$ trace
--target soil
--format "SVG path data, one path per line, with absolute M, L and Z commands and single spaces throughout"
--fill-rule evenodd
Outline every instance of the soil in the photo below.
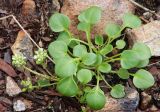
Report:
M 0 0 L 0 17 L 6 16 L 12 14 L 16 17 L 16 18 L 27 31 L 35 41 L 37 43 L 41 46 L 45 48 L 47 48 L 48 44 L 56 38 L 57 34 L 52 32 L 48 26 L 48 18 L 57 10 L 57 6 L 52 4 L 52 0 L 35 0 L 35 10 L 33 3 L 33 12 L 26 16 L 23 8 L 23 4 L 25 0 Z M 6 92 L 5 90 L 5 86 L 6 84 L 5 79 L 8 74 L 5 73 L 0 70 L 0 112 L 13 112 L 13 103 L 16 99 L 20 99 L 27 102 L 28 104 L 33 106 L 26 108 L 28 109 L 24 112 L 79 112 L 81 109 L 81 104 L 74 98 L 63 97 L 59 94 L 57 93 L 53 87 L 49 87 L 36 90 L 29 92 L 22 93 L 15 97 L 9 97 Z M 14 43 L 16 39 L 18 32 L 21 30 L 19 26 L 14 22 L 12 18 L 8 18 L 1 21 L 0 22 L 0 58 L 5 61 L 14 68 L 11 64 L 11 58 L 12 54 L 11 47 Z M 155 105 L 157 109 L 158 108 L 159 108 L 157 112 L 160 111 L 160 100 L 157 99 L 160 98 L 160 63 L 152 64 L 156 62 L 159 61 L 159 57 L 154 57 L 150 60 L 151 65 L 146 68 L 148 70 L 152 73 L 156 80 L 156 84 L 151 88 L 145 92 L 153 97 L 153 100 L 152 105 Z M 15 69 L 17 74 L 19 74 L 17 76 L 13 78 L 19 85 L 20 81 L 26 78 L 26 72 L 21 72 Z M 152 6 L 152 10 L 158 11 L 158 2 Z M 146 11 L 141 12 L 138 7 L 136 12 L 138 15 L 143 17 L 142 14 Z M 39 67 L 30 62 L 30 66 L 33 67 L 39 68 Z M 142 111 L 146 112 L 150 111 L 151 106 L 147 106 L 149 107 L 145 110 Z M 146 3 L 146 5 L 143 1 L 143 3 L 146 7 L 151 8 L 151 6 Z M 60 4 L 61 7 L 63 3 L 63 0 L 59 0 Z M 112 83 L 117 80 L 119 81 L 119 79 L 114 80 L 110 79 Z M 34 76 L 33 78 L 33 82 L 36 80 Z M 152 19 L 156 19 L 155 15 Z M 137 109 L 138 112 L 141 109 Z M 33 0 L 29 0 L 27 1 L 31 1 Z M 53 67 L 52 63 L 51 66 Z M 33 48 L 36 49 L 36 47 Z M 138 92 L 141 93 L 141 91 Z M 42 68 L 38 69 L 39 70 Z

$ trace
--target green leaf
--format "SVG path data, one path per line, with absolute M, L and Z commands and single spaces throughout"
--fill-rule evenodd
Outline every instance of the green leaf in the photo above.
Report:
M 56 75 L 62 78 L 74 75 L 76 73 L 77 69 L 77 65 L 78 65 L 75 61 L 75 60 L 69 57 L 65 57 L 63 58 L 58 60 L 55 65 L 55 71 Z
M 102 49 L 100 51 L 101 54 L 104 55 L 108 54 L 109 53 L 113 50 L 113 46 L 110 44 L 108 45 L 107 45 Z
M 141 20 L 136 16 L 130 13 L 126 13 L 123 17 L 123 26 L 126 27 L 132 28 L 136 28 L 140 26 L 141 26 Z
M 73 55 L 77 57 L 81 57 L 85 55 L 86 53 L 87 55 L 87 50 L 86 46 L 82 45 L 76 45 L 73 49 Z
M 136 52 L 132 50 L 126 50 L 122 52 L 121 55 L 121 64 L 122 68 L 127 69 L 129 69 L 135 67 L 139 64 L 140 60 L 139 60 L 137 52 Z
M 52 31 L 56 32 L 60 32 L 64 31 L 69 28 L 70 22 L 69 18 L 65 15 L 63 14 L 57 13 L 53 15 L 52 15 L 49 20 L 49 25 L 52 30 Z
M 103 36 L 99 35 L 95 36 L 95 44 L 98 45 L 102 46 L 103 44 Z
M 83 11 L 78 17 L 78 18 L 80 22 L 84 22 L 88 23 L 93 24 L 97 23 L 100 19 L 101 17 L 101 9 L 100 8 L 96 6 L 93 6 Z
M 97 58 L 96 54 L 92 53 L 88 53 L 83 56 L 82 61 L 85 65 L 91 65 L 95 63 L 96 62 L 96 58 Z
M 57 39 L 58 41 L 62 41 L 66 43 L 68 46 L 70 42 L 70 38 L 67 32 L 61 32 L 58 37 Z
M 132 49 L 132 50 L 136 51 L 139 55 L 139 59 L 142 60 L 149 59 L 151 56 L 151 52 L 149 47 L 143 43 L 135 43 Z
M 154 85 L 155 81 L 153 75 L 152 77 L 152 73 L 151 75 L 148 71 L 141 69 L 137 71 L 134 76 L 133 81 L 134 85 L 138 88 L 142 89 L 146 89 Z
M 109 73 L 111 70 L 111 65 L 107 63 L 103 62 L 105 63 L 101 63 L 98 68 L 99 71 L 103 73 Z
M 125 96 L 125 93 L 124 86 L 120 84 L 116 84 L 118 85 L 115 85 L 112 89 L 110 93 L 112 97 L 117 98 L 121 98 Z
M 79 44 L 79 42 L 75 40 L 71 40 L 69 44 L 69 47 L 73 49 L 75 46 Z
M 137 66 L 135 67 L 141 68 L 146 67 L 149 63 L 149 59 L 145 59 L 147 60 L 141 60 Z
M 78 79 L 81 83 L 86 84 L 91 81 L 92 77 L 92 72 L 90 70 L 86 69 L 82 69 L 78 71 L 77 76 Z
M 120 40 L 116 41 L 116 47 L 119 49 L 123 49 L 124 48 L 126 44 L 124 40 Z
M 96 62 L 93 64 L 96 66 L 101 64 L 102 62 L 102 56 L 99 54 L 97 54 Z
M 49 54 L 53 57 L 52 58 L 58 59 L 63 57 L 67 55 L 68 48 L 66 43 L 62 41 L 55 41 L 51 43 L 50 43 L 48 47 Z
M 122 79 L 128 79 L 130 75 L 130 72 L 129 74 L 128 70 L 121 68 L 117 71 L 118 76 Z
M 41 79 L 37 81 L 39 87 L 44 87 L 48 85 L 50 85 L 50 81 L 49 80 Z
M 110 38 L 115 38 L 120 37 L 121 33 L 121 29 L 119 25 L 112 23 L 111 23 L 107 24 L 107 26 L 105 28 L 105 32 L 108 36 Z
M 86 96 L 86 100 L 87 104 L 90 108 L 95 110 L 99 110 L 103 108 L 106 102 L 106 98 L 104 94 L 104 93 L 101 92 L 102 90 L 101 91 L 96 89 L 92 89 Z
M 90 24 L 89 23 L 81 22 L 80 22 L 77 27 L 77 29 L 81 31 L 88 32 L 90 29 Z
M 79 90 L 77 85 L 72 76 L 64 78 L 58 82 L 56 90 L 57 88 L 58 92 L 65 96 L 73 96 L 77 95 L 78 91 Z

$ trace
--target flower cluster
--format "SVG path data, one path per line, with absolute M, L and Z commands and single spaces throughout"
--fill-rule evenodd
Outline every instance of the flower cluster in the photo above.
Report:
M 45 61 L 48 55 L 47 56 L 47 51 L 42 48 L 39 48 L 38 51 L 35 51 L 34 59 L 36 60 L 36 64 L 40 64 L 40 65 L 44 64 Z
M 26 57 L 23 56 L 23 54 L 14 54 L 16 55 L 12 56 L 12 63 L 15 67 L 19 67 L 18 68 L 26 65 Z

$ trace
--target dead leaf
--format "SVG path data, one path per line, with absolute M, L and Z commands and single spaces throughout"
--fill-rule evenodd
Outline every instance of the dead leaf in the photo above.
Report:
M 17 76 L 17 75 L 14 69 L 8 64 L 3 60 L 0 58 L 0 70 L 4 71 L 6 73 L 10 76 L 13 77 Z
M 22 14 L 25 15 L 25 16 L 34 14 L 36 6 L 35 7 L 35 2 L 32 0 L 25 0 L 23 3 L 22 10 Z

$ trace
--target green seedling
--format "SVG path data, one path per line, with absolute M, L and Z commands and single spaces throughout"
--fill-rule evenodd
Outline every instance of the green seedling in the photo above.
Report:
M 108 37 L 106 38 L 100 35 L 95 35 L 94 42 L 91 39 L 91 31 L 94 25 L 100 21 L 101 15 L 101 10 L 98 6 L 93 6 L 89 8 L 81 12 L 81 13 L 78 17 L 79 23 L 77 27 L 79 31 L 84 31 L 86 35 L 86 42 L 77 38 L 69 31 L 69 27 L 71 22 L 69 18 L 66 15 L 58 13 L 52 15 L 49 21 L 49 25 L 52 31 L 60 33 L 57 39 L 48 46 L 48 51 L 50 55 L 53 59 L 55 63 L 55 73 L 60 79 L 57 84 L 57 89 L 63 96 L 79 97 L 81 102 L 86 103 L 91 109 L 98 110 L 104 107 L 107 99 L 104 94 L 99 85 L 100 80 L 104 80 L 107 86 L 111 89 L 110 93 L 112 97 L 117 98 L 121 98 L 125 96 L 125 87 L 121 84 L 110 85 L 105 79 L 104 76 L 109 73 L 113 74 L 117 74 L 121 79 L 127 79 L 133 76 L 133 82 L 136 87 L 143 90 L 153 86 L 154 82 L 153 76 L 147 71 L 141 68 L 148 66 L 147 65 L 151 56 L 150 48 L 143 43 L 138 43 L 134 44 L 133 48 L 128 50 L 124 50 L 126 44 L 124 40 L 120 37 L 122 32 L 126 27 L 131 28 L 136 28 L 141 26 L 141 20 L 136 16 L 130 13 L 126 13 L 122 18 L 123 22 L 122 26 L 112 23 L 107 24 L 104 31 Z M 86 92 L 85 89 L 91 81 L 93 76 L 97 78 L 97 83 L 94 88 L 90 89 Z M 112 67 L 113 63 L 119 61 L 122 67 L 117 70 Z M 140 68 L 136 73 L 129 73 L 128 70 L 134 68 Z M 115 55 L 111 56 L 114 49 L 120 50 L 121 52 Z M 115 43 L 117 44 L 113 44 L 113 40 Z
M 106 97 L 99 84 L 102 80 L 110 89 L 110 95 L 115 98 L 123 98 L 125 95 L 125 88 L 122 84 L 118 84 L 110 85 L 105 78 L 105 76 L 112 74 L 119 76 L 119 78 L 125 80 L 133 76 L 133 84 L 139 89 L 143 90 L 148 88 L 154 85 L 154 79 L 152 75 L 147 71 L 142 69 L 148 65 L 151 54 L 149 47 L 142 43 L 135 43 L 131 49 L 125 50 L 126 46 L 126 43 L 121 36 L 122 31 L 126 28 L 136 28 L 141 26 L 141 20 L 136 16 L 130 13 L 127 13 L 122 17 L 123 23 L 121 26 L 114 23 L 108 23 L 104 29 L 106 36 L 102 37 L 104 36 L 98 34 L 94 36 L 94 40 L 91 39 L 91 31 L 94 25 L 100 21 L 101 15 L 101 10 L 98 6 L 93 6 L 89 8 L 81 12 L 81 13 L 78 17 L 79 22 L 78 27 L 77 25 L 78 30 L 85 32 L 87 42 L 79 39 L 75 36 L 69 31 L 69 27 L 71 23 L 70 19 L 64 14 L 57 13 L 52 15 L 49 21 L 49 25 L 51 29 L 55 32 L 59 32 L 59 35 L 57 39 L 49 44 L 48 49 L 49 54 L 54 59 L 51 61 L 55 62 L 55 76 L 46 69 L 48 67 L 43 67 L 47 74 L 42 74 L 35 71 L 27 67 L 26 59 L 23 55 L 19 54 L 12 56 L 12 64 L 16 66 L 16 67 L 20 67 L 38 76 L 39 80 L 37 81 L 36 85 L 33 86 L 30 79 L 25 80 L 21 83 L 24 88 L 23 91 L 31 91 L 36 88 L 46 87 L 48 86 L 55 85 L 58 92 L 65 96 L 76 97 L 79 101 L 79 102 L 87 104 L 91 109 L 98 110 L 103 108 L 107 100 Z M 46 58 L 48 56 L 46 51 L 40 48 L 35 54 L 34 58 L 37 64 L 44 66 Z M 119 62 L 121 66 L 119 69 L 112 67 L 114 64 Z M 129 72 L 129 69 L 134 68 L 140 69 L 135 72 Z M 97 82 L 95 86 L 91 84 L 93 77 Z M 120 52 L 114 55 L 113 55 L 112 51 L 116 49 Z M 49 83 L 53 81 L 55 83 Z

